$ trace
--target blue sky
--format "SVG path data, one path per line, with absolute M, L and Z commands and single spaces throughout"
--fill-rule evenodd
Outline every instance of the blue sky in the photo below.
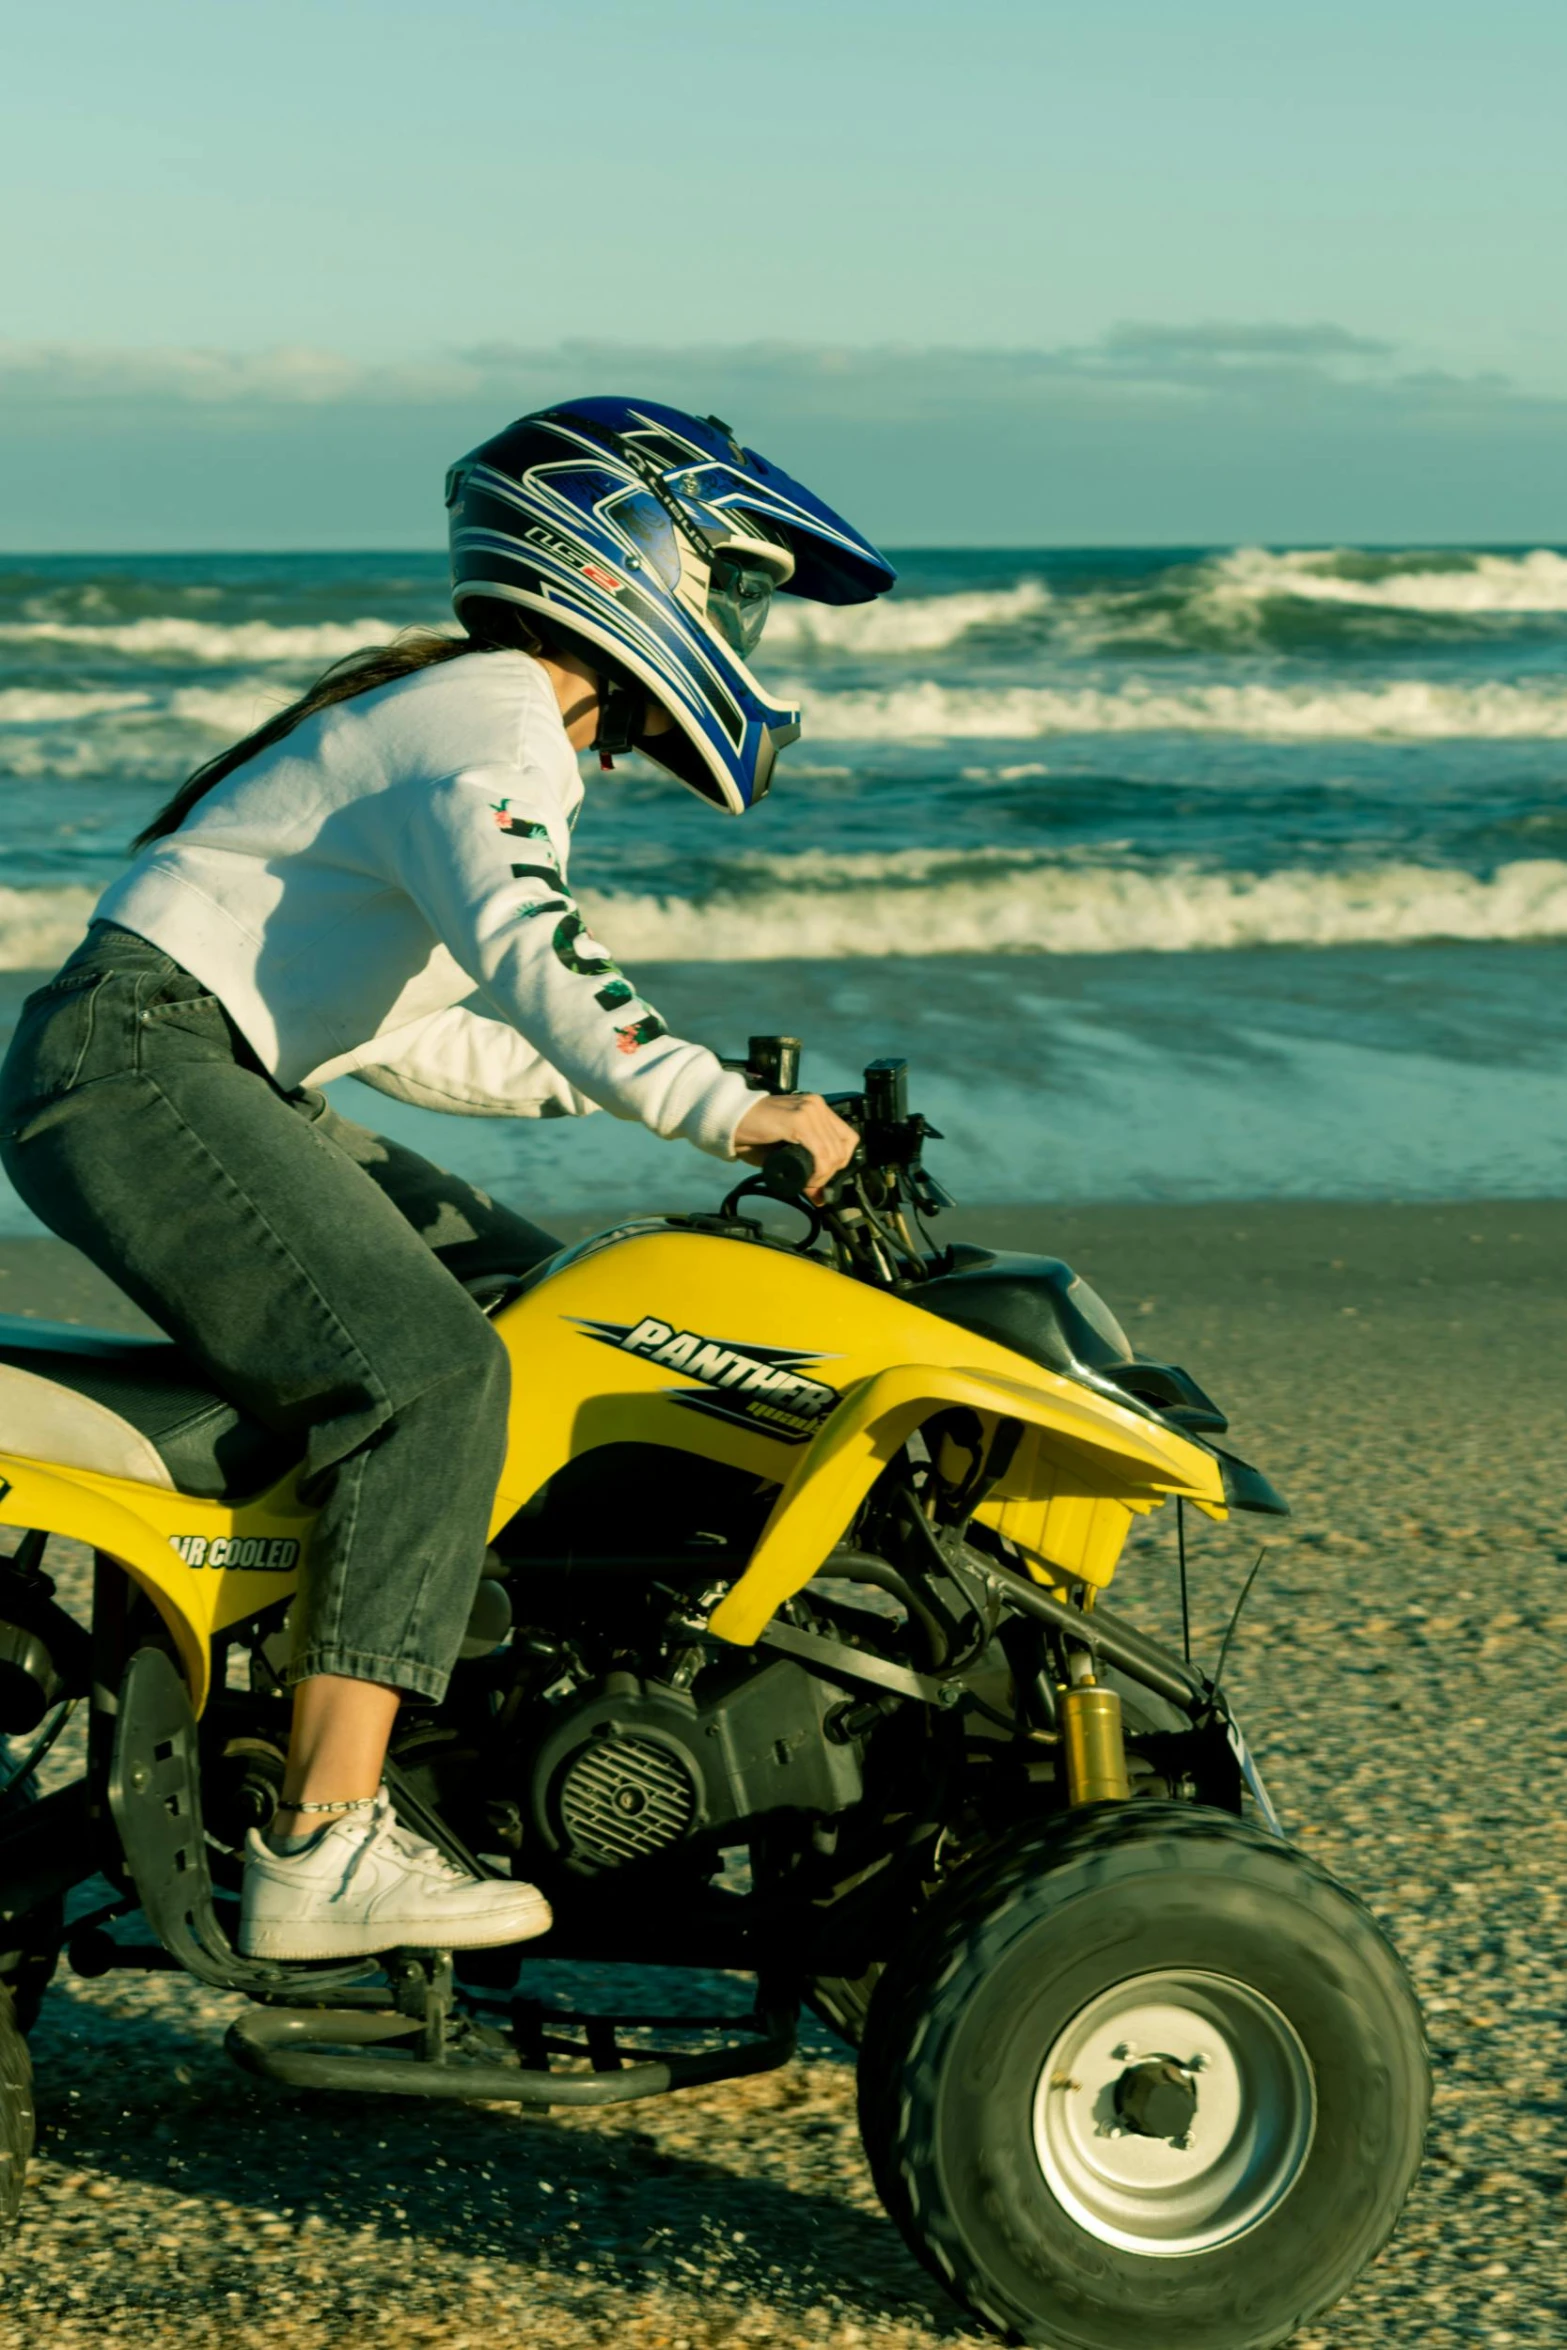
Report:
M 418 544 L 438 537 L 444 462 L 518 409 L 575 389 L 639 390 L 717 409 L 893 542 L 1287 539 L 1567 539 L 1566 10 L 1556 1 L 1359 0 L 1298 10 L 1267 1 L 791 0 L 789 6 L 512 0 L 85 1 L 70 10 L 9 12 L 0 107 L 0 545 Z

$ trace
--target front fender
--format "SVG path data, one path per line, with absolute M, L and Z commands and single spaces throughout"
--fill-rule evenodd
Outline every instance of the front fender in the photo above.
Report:
M 884 1369 L 854 1386 L 793 1464 L 746 1570 L 709 1619 L 709 1631 L 739 1645 L 751 1645 L 779 1606 L 806 1585 L 845 1531 L 877 1477 L 921 1424 L 944 1408 L 966 1405 L 990 1421 L 1016 1420 L 1039 1439 L 1020 1448 L 996 1498 L 1026 1502 L 1050 1491 L 1049 1463 L 1066 1455 L 1080 1470 L 1079 1480 L 1130 1514 L 1179 1493 L 1222 1515 L 1224 1498 L 1218 1463 L 1175 1431 L 1135 1419 L 1125 1408 L 1068 1392 L 1062 1384 L 1049 1389 L 993 1373 L 942 1366 L 904 1365 Z

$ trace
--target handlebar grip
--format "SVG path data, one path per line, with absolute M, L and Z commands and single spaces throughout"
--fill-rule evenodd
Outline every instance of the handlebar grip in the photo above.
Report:
M 764 1188 L 773 1196 L 793 1202 L 804 1195 L 814 1176 L 815 1164 L 812 1152 L 798 1143 L 780 1143 L 768 1150 L 760 1165 L 760 1176 Z

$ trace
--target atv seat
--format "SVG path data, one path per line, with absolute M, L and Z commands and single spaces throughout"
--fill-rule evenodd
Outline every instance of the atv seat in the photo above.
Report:
M 245 1500 L 278 1481 L 298 1456 L 299 1448 L 235 1406 L 176 1344 L 166 1339 L 114 1333 L 24 1317 L 0 1315 L 0 1452 L 125 1478 L 204 1499 Z M 483 1310 L 493 1312 L 517 1290 L 517 1276 L 489 1272 L 463 1282 Z
M 120 1477 L 207 1499 L 234 1500 L 263 1490 L 285 1472 L 297 1449 L 220 1396 L 196 1364 L 169 1340 L 109 1333 L 21 1317 L 0 1316 L 0 1451 Z

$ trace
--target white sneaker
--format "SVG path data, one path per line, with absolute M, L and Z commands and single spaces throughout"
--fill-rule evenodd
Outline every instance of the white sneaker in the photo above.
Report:
M 334 1821 L 311 1846 L 295 1855 L 278 1855 L 254 1829 L 247 1837 L 239 1941 L 241 1954 L 275 1961 L 368 1956 L 396 1947 L 463 1949 L 503 1945 L 544 1934 L 552 1922 L 548 1901 L 531 1885 L 473 1878 L 429 1844 L 398 1825 L 389 1795 L 383 1787 L 371 1812 L 352 1812 Z

